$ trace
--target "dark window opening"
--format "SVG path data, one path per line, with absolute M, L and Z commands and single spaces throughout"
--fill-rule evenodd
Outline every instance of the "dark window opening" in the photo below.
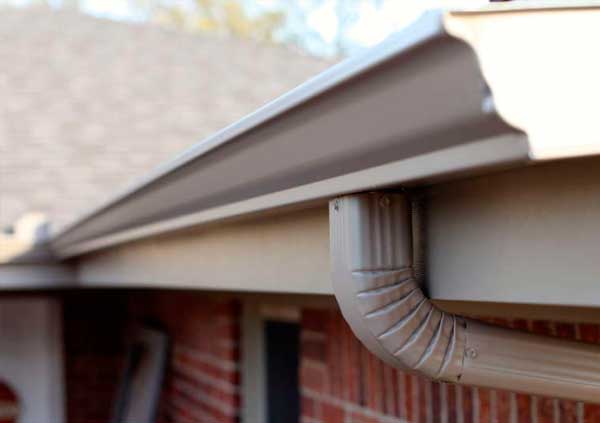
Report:
M 267 388 L 267 423 L 298 423 L 300 414 L 299 383 L 298 369 L 299 361 L 299 324 L 274 321 L 266 321 L 265 326 Z

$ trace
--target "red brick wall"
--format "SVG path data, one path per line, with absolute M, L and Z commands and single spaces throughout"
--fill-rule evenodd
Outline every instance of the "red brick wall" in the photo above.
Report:
M 164 328 L 172 336 L 172 348 L 159 409 L 158 423 L 233 423 L 238 421 L 240 401 L 239 371 L 240 308 L 238 302 L 212 300 L 202 294 L 161 292 L 112 295 L 99 297 L 95 294 L 73 296 L 65 299 L 65 337 L 68 423 L 105 423 L 109 421 L 124 360 L 128 329 L 133 323 L 146 321 Z M 401 421 L 436 423 L 523 422 L 541 423 L 582 422 L 600 422 L 600 407 L 514 393 L 436 383 L 392 369 L 370 354 L 353 335 L 337 310 L 304 309 L 302 314 L 300 371 L 302 403 L 302 423 L 397 423 Z M 524 320 L 505 321 L 497 320 L 491 322 L 524 330 L 591 342 L 600 342 L 600 326 L 583 324 L 577 325 Z
M 406 374 L 387 366 L 367 351 L 354 336 L 337 310 L 321 310 L 305 309 L 302 314 L 300 371 L 302 403 L 302 423 L 350 423 L 445 422 L 451 423 L 506 422 L 556 423 L 569 422 L 600 422 L 600 406 L 485 389 L 472 388 L 432 382 L 424 378 Z M 600 343 L 600 326 L 583 324 L 577 325 L 535 321 L 516 320 L 512 321 L 492 320 L 491 323 L 514 327 L 518 329 L 596 343 Z
M 238 421 L 240 400 L 239 383 L 239 365 L 240 307 L 236 301 L 213 301 L 200 294 L 189 293 L 171 294 L 162 293 L 135 299 L 132 312 L 136 320 L 149 320 L 159 322 L 171 337 L 172 348 L 160 405 L 158 423 L 182 422 L 187 423 L 234 423 Z
M 81 294 L 65 298 L 65 326 L 68 423 L 108 423 L 110 419 L 124 362 L 128 333 L 135 323 L 144 322 L 163 328 L 171 336 L 172 346 L 159 407 L 158 423 L 180 422 L 185 423 L 237 423 L 240 398 L 239 387 L 239 305 L 234 301 L 217 301 L 200 294 L 160 292 L 113 295 L 99 299 L 95 294 Z

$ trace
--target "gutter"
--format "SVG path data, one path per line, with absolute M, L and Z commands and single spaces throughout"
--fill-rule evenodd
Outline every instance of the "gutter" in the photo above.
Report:
M 197 145 L 100 208 L 93 211 L 54 237 L 52 245 L 57 255 L 64 259 L 130 241 L 189 227 L 252 214 L 326 203 L 334 195 L 403 184 L 416 184 L 530 162 L 529 142 L 523 132 L 506 123 L 495 110 L 475 52 L 467 43 L 447 31 L 444 12 L 429 12 L 413 25 L 362 55 L 344 61 Z
M 482 10 L 436 11 L 424 14 L 421 19 L 376 47 L 335 66 L 195 146 L 104 205 L 97 208 L 52 238 L 52 248 L 62 260 L 130 241 L 191 227 L 266 212 L 275 212 L 327 203 L 330 198 L 348 193 L 391 187 L 431 184 L 454 178 L 551 160 L 600 154 L 600 123 L 595 112 L 600 92 L 600 56 L 595 53 L 600 32 L 600 2 L 516 1 L 490 5 Z
M 415 265 L 413 254 L 413 222 L 410 203 L 406 194 L 380 192 L 346 196 L 330 201 L 332 279 L 335 294 L 343 314 L 356 335 L 369 350 L 392 366 L 441 381 L 600 403 L 600 346 L 547 337 L 486 325 L 474 320 L 440 310 L 425 295 L 416 277 L 424 270 Z M 416 240 L 415 251 L 423 247 Z

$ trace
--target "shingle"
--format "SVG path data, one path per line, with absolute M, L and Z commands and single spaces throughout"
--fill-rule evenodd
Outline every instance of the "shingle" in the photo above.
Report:
M 117 23 L 70 12 L 42 9 L 4 10 L 0 16 L 0 200 L 0 227 L 11 223 L 25 212 L 34 210 L 46 213 L 56 229 L 114 194 L 182 150 L 295 86 L 327 67 L 329 63 L 280 47 L 229 38 L 193 35 L 149 25 Z

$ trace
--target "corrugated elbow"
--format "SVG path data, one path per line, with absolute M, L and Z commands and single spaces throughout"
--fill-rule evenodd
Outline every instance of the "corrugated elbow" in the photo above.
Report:
M 393 366 L 420 373 L 434 379 L 460 383 L 596 402 L 600 402 L 600 346 L 584 344 L 493 327 L 439 310 L 424 294 L 415 277 L 413 267 L 411 213 L 409 203 L 403 194 L 369 193 L 344 197 L 332 201 L 330 208 L 332 280 L 335 294 L 343 314 L 357 336 L 373 353 Z
M 465 337 L 464 321 L 460 318 L 437 309 L 423 293 L 414 276 L 412 260 L 410 213 L 409 204 L 401 194 L 385 195 L 371 193 L 344 197 L 331 203 L 331 233 L 334 289 L 343 313 L 362 342 L 391 364 L 407 369 L 421 372 L 433 378 L 457 382 L 461 375 Z
M 405 368 L 419 371 L 433 378 L 457 382 L 460 376 L 462 367 L 462 357 L 465 343 L 464 322 L 455 316 L 437 309 L 422 292 L 413 275 L 412 268 L 395 270 L 386 270 L 352 271 L 352 282 L 356 287 L 356 305 L 371 335 Z

